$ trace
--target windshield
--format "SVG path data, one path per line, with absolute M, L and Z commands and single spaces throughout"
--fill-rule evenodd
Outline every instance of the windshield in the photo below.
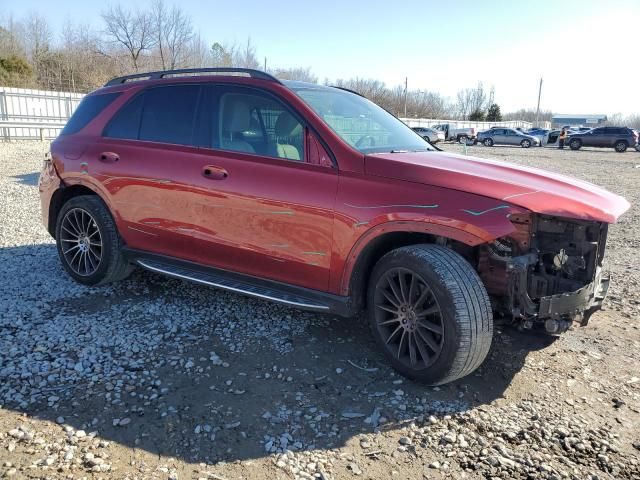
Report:
M 347 143 L 364 154 L 387 152 L 435 150 L 426 141 L 397 118 L 364 97 L 332 87 L 290 85 L 297 95 L 317 113 L 325 122 L 334 131 Z

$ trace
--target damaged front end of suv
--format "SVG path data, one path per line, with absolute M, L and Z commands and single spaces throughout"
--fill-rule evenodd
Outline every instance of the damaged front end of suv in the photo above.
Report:
M 492 300 L 494 311 L 504 319 L 517 323 L 523 328 L 543 327 L 549 334 L 559 334 L 567 330 L 574 321 L 583 326 L 587 324 L 592 314 L 601 308 L 609 285 L 609 276 L 604 273 L 603 264 L 608 224 L 603 222 L 571 219 L 533 213 L 511 214 L 510 219 L 515 228 L 514 233 L 481 247 L 478 260 L 478 271 Z

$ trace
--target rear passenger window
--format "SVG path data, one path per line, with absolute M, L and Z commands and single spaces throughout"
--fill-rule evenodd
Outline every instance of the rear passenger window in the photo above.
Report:
M 200 89 L 200 85 L 171 85 L 152 88 L 141 93 L 123 107 L 109 123 L 103 133 L 105 137 L 125 139 L 135 139 L 165 143 L 187 145 L 193 145 L 194 122 Z
M 120 92 L 96 95 L 89 95 L 84 98 L 61 132 L 61 135 L 66 135 L 75 133 L 79 131 L 83 128 L 100 113 L 120 95 Z
M 139 136 L 140 140 L 152 141 L 165 143 L 191 145 L 193 138 L 193 127 L 200 86 L 196 85 L 182 85 L 153 88 L 145 93 L 145 97 Z

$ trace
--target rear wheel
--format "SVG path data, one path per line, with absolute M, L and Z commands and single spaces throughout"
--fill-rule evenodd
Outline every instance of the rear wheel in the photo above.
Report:
M 524 148 L 529 148 L 531 145 L 531 141 L 527 139 L 525 139 L 521 141 L 521 147 Z
M 582 142 L 578 139 L 574 139 L 570 141 L 569 145 L 571 150 L 578 150 L 581 148 L 582 144 Z
M 469 263 L 458 254 L 442 246 L 430 245 L 415 245 L 397 249 L 384 256 L 375 267 L 370 281 L 367 298 L 370 325 L 376 340 L 395 369 L 407 377 L 433 385 L 448 383 L 471 373 L 483 362 L 490 348 L 493 331 L 492 311 L 487 293 L 480 279 Z
M 626 141 L 619 141 L 615 143 L 614 147 L 616 152 L 622 153 L 626 151 L 628 147 L 628 145 Z
M 63 205 L 57 217 L 56 226 L 56 240 L 58 253 L 64 268 L 71 277 L 78 282 L 87 285 L 96 285 L 108 283 L 126 278 L 131 272 L 133 268 L 122 255 L 121 250 L 122 243 L 115 224 L 108 209 L 99 197 L 91 195 L 75 196 Z
M 494 143 L 492 139 L 490 138 L 486 138 L 483 142 L 483 144 L 487 147 L 492 147 Z

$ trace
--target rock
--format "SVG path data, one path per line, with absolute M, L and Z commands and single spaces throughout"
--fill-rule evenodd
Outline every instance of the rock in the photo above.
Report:
M 58 418 L 57 416 L 56 423 L 59 424 L 63 424 L 65 422 L 65 418 L 61 416 L 59 416 Z
M 362 470 L 360 468 L 357 464 L 352 462 L 348 464 L 347 468 L 351 470 L 354 475 L 360 475 L 362 474 Z
M 441 468 L 441 466 L 440 462 L 436 461 L 433 461 L 435 462 L 431 462 L 428 466 L 429 466 L 429 468 L 435 469 L 437 470 Z
M 450 431 L 443 435 L 442 439 L 446 442 L 451 444 L 456 443 L 457 437 L 457 436 L 456 432 L 452 431 Z
M 407 446 L 407 445 L 411 445 L 412 443 L 411 439 L 409 437 L 403 436 L 404 437 L 400 437 L 399 441 L 400 445 Z

